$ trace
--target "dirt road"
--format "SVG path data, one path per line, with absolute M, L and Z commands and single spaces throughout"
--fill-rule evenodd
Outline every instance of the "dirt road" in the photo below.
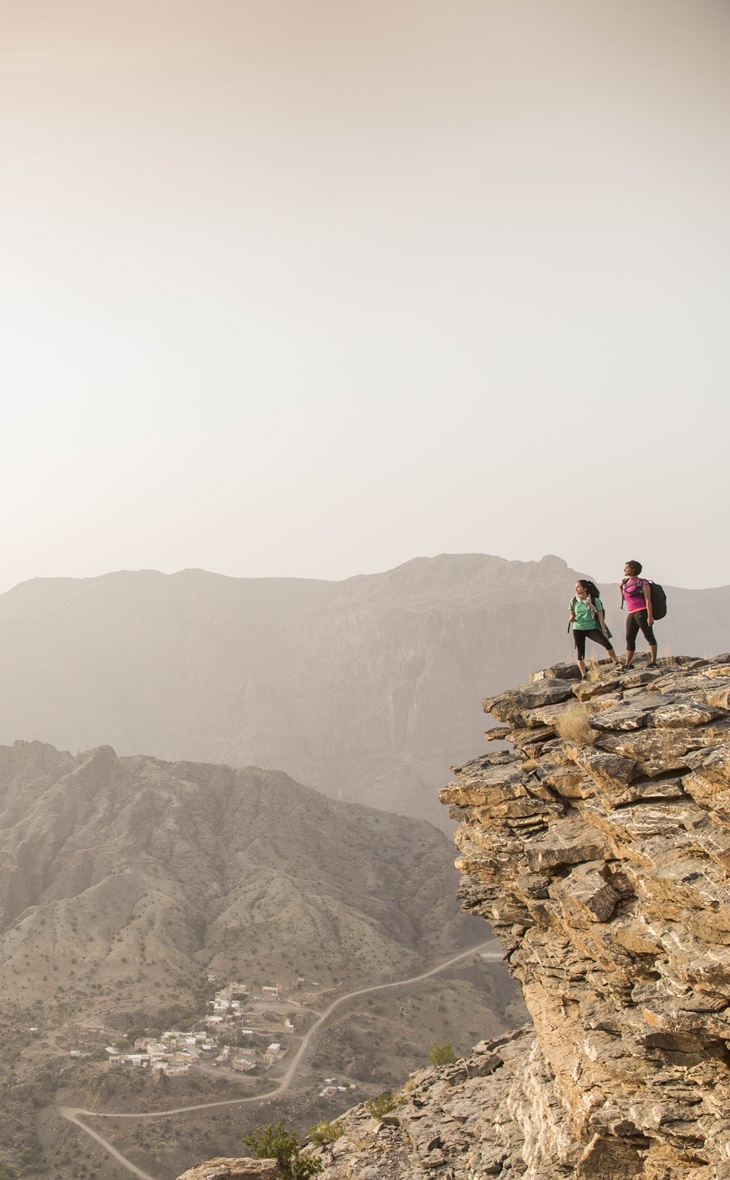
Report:
M 334 1011 L 351 1000 L 371 993 L 418 983 L 435 975 L 464 959 L 479 954 L 490 961 L 502 961 L 502 950 L 496 949 L 492 952 L 488 948 L 499 948 L 497 940 L 493 939 L 486 943 L 475 946 L 418 975 L 404 979 L 370 986 L 354 990 L 332 1001 L 313 1024 L 304 1036 L 286 1071 L 278 1084 L 269 1091 L 251 1096 L 192 1105 L 152 1112 L 103 1112 L 63 1106 L 58 1108 L 62 1116 L 78 1126 L 130 1172 L 142 1180 L 158 1180 L 137 1167 L 101 1136 L 82 1121 L 82 1116 L 89 1118 L 130 1119 L 139 1121 L 173 1116 L 199 1110 L 257 1103 L 281 1094 L 288 1090 L 314 1035 Z

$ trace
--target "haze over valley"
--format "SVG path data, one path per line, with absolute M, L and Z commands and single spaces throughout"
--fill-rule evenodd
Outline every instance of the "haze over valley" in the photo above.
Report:
M 435 790 L 447 780 L 450 766 L 482 752 L 484 723 L 479 704 L 483 696 L 523 680 L 531 670 L 572 656 L 572 641 L 566 633 L 567 607 L 578 572 L 551 555 L 538 562 L 509 561 L 481 554 L 416 558 L 390 571 L 333 582 L 291 578 L 237 579 L 191 569 L 170 576 L 152 571 L 120 572 L 89 579 L 35 579 L 0 596 L 0 742 L 38 739 L 75 752 L 107 743 L 119 753 L 273 768 L 332 796 L 446 824 Z M 727 648 L 730 587 L 701 591 L 669 588 L 671 610 L 659 626 L 660 653 L 717 652 Z M 624 620 L 616 585 L 600 587 L 619 651 Z
M 616 893 L 617 973 L 635 952 L 649 992 L 660 969 L 606 850 L 571 834 L 573 811 L 596 816 L 591 766 L 602 790 L 617 766 L 648 810 L 698 784 L 690 765 L 728 701 L 693 660 L 730 650 L 730 554 L 726 546 L 730 362 L 728 308 L 730 7 L 719 0 L 346 0 L 0 0 L 0 325 L 0 1126 L 0 1180 L 172 1180 L 202 1159 L 241 1154 L 243 1133 L 279 1118 L 300 1135 L 356 1105 L 350 1155 L 332 1161 L 332 1180 L 408 1180 L 462 1170 L 521 1180 L 522 1147 L 549 1140 L 560 1098 L 540 1063 L 513 1091 L 510 1071 L 532 1034 L 514 1032 L 529 1017 L 511 958 L 536 924 L 577 923 L 578 980 L 589 943 L 603 972 L 600 917 Z M 624 647 L 617 581 L 630 558 L 668 591 L 669 612 L 657 625 L 660 669 L 610 672 L 594 701 L 598 647 L 589 646 L 589 684 L 577 684 L 567 608 L 578 576 L 598 581 L 617 652 Z M 610 744 L 654 748 L 656 727 L 635 695 L 668 674 L 666 765 L 651 765 L 648 784 Z M 486 1119 L 507 1128 L 508 1155 L 469 1156 L 465 1131 L 480 1078 Z M 373 1115 L 431 1058 L 445 1062 L 409 1090 L 410 1148 Z M 550 941 L 534 976 L 573 1007 L 572 952 Z M 481 701 L 536 702 L 512 755 Z M 571 1026 L 598 1061 L 615 1025 L 603 1012 Z M 418 1113 L 423 1094 L 438 1106 L 451 1093 L 448 1135 Z M 610 1128 L 652 1127 L 622 1110 L 606 1115 Z M 618 727 L 607 738 L 592 714 L 605 709 Z M 559 730 L 573 725 L 587 746 L 575 752 Z M 695 1018 L 680 1010 L 679 1053 Z M 523 1135 L 515 1101 L 538 1126 Z M 656 889 L 672 892 L 672 857 Z M 578 990 L 604 986 L 590 967 Z M 560 812 L 554 848 L 539 847 Z
M 427 819 L 449 826 L 435 795 L 454 765 L 484 751 L 482 697 L 570 654 L 564 622 L 576 574 L 557 556 L 526 564 L 470 553 L 412 560 L 393 570 L 340 583 L 299 579 L 234 579 L 193 569 L 169 576 L 154 571 L 120 572 L 92 579 L 36 579 L 0 596 L 0 896 L 0 992 L 5 1020 L 0 1085 L 11 1118 L 0 1146 L 10 1170 L 71 1177 L 79 1150 L 98 1174 L 111 1180 L 115 1169 L 107 1150 L 60 1117 L 59 1108 L 160 1110 L 268 1092 L 331 1001 L 359 987 L 415 978 L 461 955 L 444 973 L 347 1005 L 318 1033 L 289 1092 L 268 1100 L 268 1110 L 302 1129 L 400 1080 L 440 1040 L 461 1051 L 524 1020 L 524 1008 L 502 964 L 462 954 L 479 942 L 478 923 L 459 912 L 451 841 Z M 111 1120 L 103 1133 L 136 1167 L 167 1180 L 206 1154 L 236 1153 L 243 1111 L 234 1106 L 191 1114 L 186 1128 Z M 716 649 L 724 644 L 730 588 L 702 592 L 669 588 L 670 613 L 661 625 L 661 648 Z M 238 986 L 243 1005 L 222 1029 L 208 1023 L 217 988 Z M 610 622 L 620 631 L 615 588 L 602 587 Z M 260 1003 L 264 987 L 280 998 Z

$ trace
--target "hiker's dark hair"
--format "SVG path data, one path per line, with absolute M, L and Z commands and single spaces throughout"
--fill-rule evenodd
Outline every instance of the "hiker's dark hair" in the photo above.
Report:
M 641 563 L 634 560 L 626 561 L 626 565 L 629 567 L 630 575 L 635 577 L 641 574 L 643 567 Z
M 587 592 L 591 599 L 600 598 L 600 592 L 597 586 L 592 581 L 585 579 L 578 579 L 577 584 L 581 585 Z

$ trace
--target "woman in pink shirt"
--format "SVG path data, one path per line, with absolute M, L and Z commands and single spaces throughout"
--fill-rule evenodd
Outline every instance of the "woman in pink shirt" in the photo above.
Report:
M 627 561 L 624 568 L 624 577 L 620 584 L 620 591 L 627 610 L 626 635 L 626 652 L 625 669 L 630 668 L 634 658 L 637 634 L 640 629 L 650 647 L 650 658 L 649 668 L 657 668 L 657 645 L 653 630 L 653 618 L 650 587 L 650 583 L 640 576 L 643 567 L 639 561 Z

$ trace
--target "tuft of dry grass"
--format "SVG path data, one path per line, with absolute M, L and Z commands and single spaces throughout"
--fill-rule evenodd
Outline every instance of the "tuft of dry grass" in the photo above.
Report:
M 333 1143 L 344 1133 L 343 1125 L 338 1121 L 328 1122 L 325 1120 L 316 1124 L 309 1129 L 307 1136 L 311 1141 L 321 1146 Z
M 568 705 L 564 711 L 554 722 L 555 728 L 562 740 L 571 742 L 577 745 L 586 746 L 594 744 L 597 734 L 590 724 L 590 714 L 584 705 L 578 701 Z

